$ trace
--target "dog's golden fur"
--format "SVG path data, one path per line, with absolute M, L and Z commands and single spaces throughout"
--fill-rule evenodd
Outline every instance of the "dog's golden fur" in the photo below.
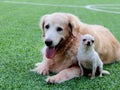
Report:
M 43 48 L 43 60 L 41 63 L 37 63 L 36 65 L 37 67 L 32 70 L 38 73 L 45 75 L 50 73 L 48 72 L 52 72 L 57 73 L 57 74 L 53 76 L 49 76 L 46 80 L 47 82 L 54 83 L 60 83 L 67 80 L 71 79 L 75 77 L 79 77 L 80 75 L 80 71 L 79 67 L 77 63 L 77 52 L 79 44 L 79 42 L 78 38 L 79 34 L 90 34 L 94 36 L 95 38 L 95 48 L 98 53 L 99 53 L 100 57 L 104 64 L 107 64 L 115 62 L 116 60 L 120 60 L 120 44 L 110 32 L 108 29 L 102 26 L 96 25 L 90 25 L 82 22 L 75 16 L 71 14 L 65 13 L 55 13 L 47 15 L 46 15 L 42 17 L 40 24 L 41 28 L 43 32 L 43 37 L 45 37 L 45 33 L 44 28 L 45 23 L 49 20 L 49 22 L 53 22 L 54 24 L 58 24 L 64 27 L 64 31 L 63 36 L 64 34 L 64 39 L 58 48 L 57 48 L 55 56 L 51 60 L 45 57 L 45 51 Z M 71 31 L 70 33 L 70 29 L 72 29 Z

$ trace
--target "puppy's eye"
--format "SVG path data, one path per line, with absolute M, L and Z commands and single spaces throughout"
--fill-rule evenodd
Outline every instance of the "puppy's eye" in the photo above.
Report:
M 86 41 L 86 39 L 83 39 L 83 41 Z
M 44 27 L 47 29 L 49 29 L 50 25 L 49 27 L 49 24 Z
M 92 40 L 92 43 L 94 43 L 94 40 Z
M 61 27 L 57 27 L 57 32 L 61 32 L 63 29 Z

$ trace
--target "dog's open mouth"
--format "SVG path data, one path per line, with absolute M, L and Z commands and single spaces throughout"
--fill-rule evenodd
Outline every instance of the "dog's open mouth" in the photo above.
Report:
M 47 47 L 46 50 L 46 57 L 50 59 L 54 57 L 55 55 L 55 51 L 56 53 L 55 47 Z
M 59 45 L 48 47 L 46 49 L 46 57 L 49 59 L 53 59 L 55 55 L 57 50 L 60 46 L 63 40 L 62 38 L 59 43 L 57 44 Z

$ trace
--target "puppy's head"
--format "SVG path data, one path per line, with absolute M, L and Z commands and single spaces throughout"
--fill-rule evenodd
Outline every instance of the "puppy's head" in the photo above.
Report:
M 85 45 L 83 46 L 88 47 L 93 46 L 94 42 L 94 37 L 93 36 L 89 34 L 84 34 L 86 35 L 81 36 L 81 41 L 82 45 Z
M 75 35 L 79 32 L 77 31 L 79 26 L 80 25 L 76 25 L 80 22 L 79 21 L 74 15 L 63 13 L 52 13 L 54 14 L 45 15 L 41 18 L 40 25 L 41 29 L 43 32 L 44 44 L 45 42 L 46 48 L 47 46 L 46 53 L 47 54 L 46 57 L 49 58 L 53 58 L 55 54 L 56 50 L 57 47 L 60 46 L 61 43 L 65 40 L 71 37 L 77 36 Z

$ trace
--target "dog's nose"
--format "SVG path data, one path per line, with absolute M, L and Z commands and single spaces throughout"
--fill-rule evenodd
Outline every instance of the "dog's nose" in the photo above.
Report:
M 46 47 L 47 46 L 51 46 L 52 44 L 52 40 L 49 39 L 45 40 Z
M 87 44 L 87 46 L 90 46 L 90 41 L 88 41 Z

